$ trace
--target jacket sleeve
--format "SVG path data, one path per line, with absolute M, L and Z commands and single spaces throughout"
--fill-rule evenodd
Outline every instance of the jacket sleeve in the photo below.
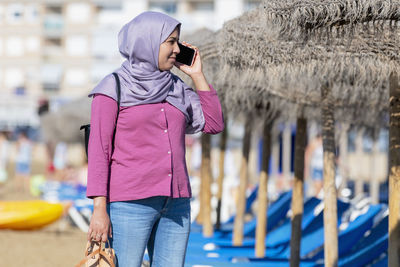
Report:
M 118 107 L 116 101 L 110 97 L 100 94 L 96 94 L 93 99 L 91 107 L 91 121 L 90 119 L 91 126 L 88 149 L 88 166 L 87 189 L 87 197 L 91 198 L 97 196 L 108 196 L 109 178 L 109 168 L 112 150 L 112 141 L 117 113 Z
M 223 131 L 224 127 L 224 119 L 222 110 L 220 102 L 217 93 L 214 88 L 210 84 L 210 91 L 196 91 L 199 96 L 202 109 L 204 115 L 205 123 L 203 130 L 204 133 L 215 134 Z

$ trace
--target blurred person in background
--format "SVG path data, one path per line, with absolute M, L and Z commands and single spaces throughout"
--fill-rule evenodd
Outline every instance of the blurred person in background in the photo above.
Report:
M 6 182 L 8 178 L 7 168 L 9 157 L 9 142 L 7 136 L 5 132 L 0 132 L 0 186 Z
M 201 132 L 215 134 L 223 131 L 224 125 L 221 106 L 216 92 L 207 82 L 202 71 L 202 64 L 199 52 L 195 47 L 188 45 L 197 51 L 192 66 L 182 65 L 175 60 L 180 51 L 178 44 L 181 24 L 173 18 L 159 12 L 144 12 L 125 25 L 119 33 L 119 51 L 126 60 L 116 72 L 121 80 L 121 105 L 117 122 L 115 140 L 113 149 L 113 135 L 117 118 L 116 83 L 112 74 L 106 76 L 92 91 L 91 131 L 89 140 L 87 196 L 94 199 L 94 209 L 88 233 L 88 240 L 106 241 L 110 235 L 111 246 L 115 249 L 118 267 L 140 267 L 146 247 L 149 253 L 150 265 L 154 267 L 182 267 L 184 263 L 190 228 L 190 204 L 191 192 L 185 159 L 185 135 Z M 189 87 L 178 77 L 169 71 L 175 66 L 192 79 L 196 91 Z
M 309 177 L 311 181 L 313 194 L 314 196 L 318 196 L 321 191 L 323 187 L 323 151 L 322 138 L 321 134 L 317 134 L 317 135 L 309 144 L 306 148 L 305 155 L 305 177 Z
M 25 193 L 29 192 L 31 168 L 32 156 L 32 145 L 26 133 L 21 132 L 18 137 L 16 144 L 17 153 L 16 157 L 15 168 L 15 182 L 17 191 Z
M 60 181 L 64 179 L 67 160 L 67 144 L 63 142 L 58 142 L 55 148 L 54 152 L 53 163 L 55 171 L 55 175 L 56 179 Z

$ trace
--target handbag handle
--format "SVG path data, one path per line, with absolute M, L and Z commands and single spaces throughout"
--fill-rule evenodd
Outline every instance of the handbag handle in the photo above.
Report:
M 99 254 L 99 260 L 103 257 L 111 267 L 115 267 L 115 265 L 114 261 L 112 257 L 108 252 L 107 254 L 103 248 L 103 244 L 105 249 L 105 242 L 100 242 L 100 244 L 99 248 L 95 250 L 88 254 L 88 251 L 90 247 L 94 247 L 92 245 L 92 243 L 98 243 L 98 241 L 90 241 L 91 243 L 90 245 L 85 252 L 85 258 L 80 261 L 75 267 L 80 267 L 84 264 L 91 258 L 97 254 Z M 110 246 L 109 241 L 107 239 L 107 244 L 109 248 Z

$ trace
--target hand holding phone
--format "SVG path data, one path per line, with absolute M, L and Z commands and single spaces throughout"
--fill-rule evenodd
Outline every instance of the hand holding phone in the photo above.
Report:
M 196 47 L 189 44 L 185 42 L 182 43 L 184 44 L 178 43 L 181 52 L 177 55 L 175 65 L 177 68 L 192 78 L 196 90 L 205 91 L 210 91 L 209 85 L 202 71 L 202 64 L 199 51 Z
M 180 63 L 184 64 L 188 66 L 192 66 L 194 62 L 196 53 L 196 50 L 192 48 L 187 46 L 180 43 L 178 43 L 179 49 L 180 49 L 180 53 L 176 56 L 176 61 Z

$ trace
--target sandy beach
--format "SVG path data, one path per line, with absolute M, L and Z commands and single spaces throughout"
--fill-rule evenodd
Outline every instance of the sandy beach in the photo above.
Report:
M 63 218 L 54 223 L 38 230 L 26 231 L 0 230 L 0 237 L 2 248 L 0 251 L 1 266 L 8 267 L 19 267 L 23 266 L 30 267 L 71 267 L 76 265 L 84 256 L 84 251 L 86 243 L 86 234 L 77 228 L 72 226 L 67 219 Z M 35 199 L 28 194 L 17 193 L 13 192 L 10 182 L 2 186 L 0 193 L 0 200 L 20 200 Z

